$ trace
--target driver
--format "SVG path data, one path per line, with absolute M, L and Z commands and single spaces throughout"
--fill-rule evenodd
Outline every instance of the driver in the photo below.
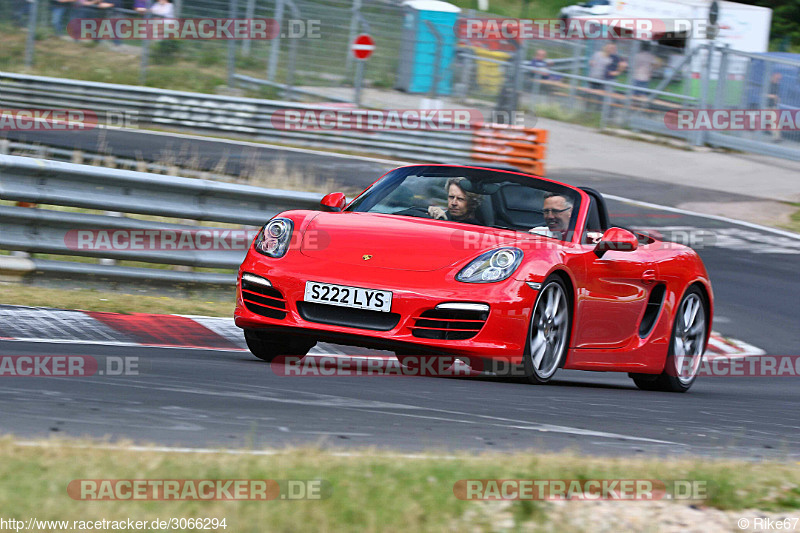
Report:
M 544 195 L 544 199 L 542 211 L 546 225 L 532 228 L 529 232 L 564 240 L 568 230 L 574 204 L 572 199 L 564 195 L 549 192 Z
M 480 204 L 481 196 L 477 194 L 465 191 L 460 184 L 467 178 L 461 177 L 448 179 L 445 189 L 447 194 L 448 202 L 448 206 L 447 210 L 438 206 L 430 206 L 427 213 L 433 218 L 475 224 L 481 224 L 475 217 L 475 212 Z

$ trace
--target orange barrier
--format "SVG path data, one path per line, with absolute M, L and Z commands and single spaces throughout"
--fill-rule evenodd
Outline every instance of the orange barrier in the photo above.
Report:
M 512 165 L 524 172 L 541 176 L 545 175 L 544 159 L 546 150 L 547 130 L 496 124 L 477 124 L 473 133 L 472 159 L 487 162 Z

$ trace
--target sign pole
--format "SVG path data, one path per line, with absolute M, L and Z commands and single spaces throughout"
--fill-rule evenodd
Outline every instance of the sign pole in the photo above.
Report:
M 361 96 L 363 80 L 363 74 L 364 60 L 357 60 L 355 75 L 354 86 L 355 92 L 354 99 L 356 106 L 361 106 Z
M 357 106 L 361 106 L 361 97 L 363 81 L 363 74 L 364 64 L 367 58 L 371 56 L 375 48 L 374 40 L 367 34 L 361 34 L 354 39 L 351 48 L 352 55 L 357 60 L 354 83 L 354 101 Z

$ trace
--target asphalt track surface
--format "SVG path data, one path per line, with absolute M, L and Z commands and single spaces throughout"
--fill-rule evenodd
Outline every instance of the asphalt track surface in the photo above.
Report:
M 368 446 L 405 451 L 500 450 L 578 450 L 584 453 L 611 455 L 648 454 L 795 458 L 800 457 L 800 380 L 792 377 L 701 377 L 687 395 L 638 391 L 625 374 L 560 371 L 550 386 L 533 386 L 514 380 L 494 378 L 363 377 L 280 377 L 269 366 L 241 352 L 1 341 L 0 355 L 47 355 L 138 356 L 142 373 L 138 376 L 98 376 L 83 378 L 0 378 L 0 429 L 27 438 L 57 435 L 126 438 L 136 442 L 195 447 L 279 447 L 285 445 L 312 444 L 345 449 Z M 772 355 L 798 355 L 800 332 L 797 321 L 800 254 L 800 241 L 734 223 L 613 201 L 608 201 L 614 224 L 676 232 L 695 231 L 702 235 L 699 252 L 709 271 L 716 297 L 715 330 L 753 344 Z M 685 201 L 743 199 L 702 189 L 676 188 L 637 179 L 580 170 L 550 175 L 574 184 L 593 186 L 605 193 L 669 206 Z M 362 161 L 350 167 L 352 183 L 370 182 L 388 166 L 382 163 Z M 295 151 L 291 160 L 312 169 L 331 171 L 331 157 Z M 346 177 L 347 161 L 336 157 L 340 174 Z M 283 151 L 264 149 L 263 157 L 279 157 Z M 355 353 L 340 345 L 333 350 Z

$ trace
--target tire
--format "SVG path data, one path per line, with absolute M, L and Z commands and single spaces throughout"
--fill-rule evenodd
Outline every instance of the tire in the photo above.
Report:
M 637 374 L 629 374 L 638 388 L 649 391 L 684 392 L 688 391 L 696 379 L 702 360 L 707 333 L 708 313 L 706 300 L 698 287 L 692 286 L 685 293 L 678 306 L 673 324 L 666 362 L 664 371 L 660 375 Z
M 276 357 L 288 355 L 299 356 L 304 356 L 316 345 L 316 341 L 312 341 L 293 339 L 278 335 L 274 335 L 252 330 L 244 330 L 244 334 L 247 345 L 252 354 L 256 357 L 267 362 L 272 362 Z
M 554 276 L 545 280 L 534 305 L 531 317 L 525 351 L 523 355 L 523 367 L 526 379 L 533 384 L 541 384 L 549 382 L 559 367 L 563 366 L 569 345 L 572 320 L 572 306 L 566 286 L 560 278 Z

